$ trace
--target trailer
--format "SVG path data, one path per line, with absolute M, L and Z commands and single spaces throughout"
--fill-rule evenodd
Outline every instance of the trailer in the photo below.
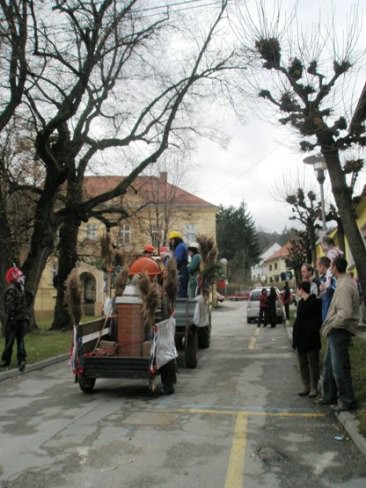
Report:
M 94 387 L 97 378 L 117 378 L 146 379 L 150 389 L 157 372 L 150 368 L 150 353 L 148 357 L 124 357 L 118 354 L 118 344 L 115 340 L 115 333 L 117 329 L 118 317 L 112 316 L 106 320 L 104 317 L 91 322 L 83 323 L 75 326 L 74 334 L 73 349 L 71 357 L 71 363 L 76 382 L 84 393 L 91 393 Z

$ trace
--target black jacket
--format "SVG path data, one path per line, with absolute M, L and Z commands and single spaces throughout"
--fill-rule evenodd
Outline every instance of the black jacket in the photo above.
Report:
M 321 348 L 320 329 L 322 324 L 321 301 L 313 294 L 306 300 L 300 299 L 297 309 L 297 316 L 293 326 L 293 341 L 292 346 L 300 352 L 305 352 L 309 350 L 318 350 Z

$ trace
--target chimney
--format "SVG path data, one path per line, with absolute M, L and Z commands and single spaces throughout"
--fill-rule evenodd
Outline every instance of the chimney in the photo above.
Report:
M 160 178 L 162 182 L 166 183 L 167 181 L 168 174 L 167 171 L 161 171 L 160 174 Z

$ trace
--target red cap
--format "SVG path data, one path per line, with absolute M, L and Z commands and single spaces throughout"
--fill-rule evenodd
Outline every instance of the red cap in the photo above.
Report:
M 144 246 L 144 251 L 146 252 L 153 253 L 154 251 L 154 246 L 152 244 L 148 244 Z
M 12 282 L 18 282 L 19 279 L 23 277 L 23 273 L 22 272 L 19 268 L 16 267 L 12 267 L 8 269 L 5 275 L 5 280 L 7 284 L 10 284 Z

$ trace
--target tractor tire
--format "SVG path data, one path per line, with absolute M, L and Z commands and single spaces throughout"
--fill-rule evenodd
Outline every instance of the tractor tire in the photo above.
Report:
M 78 379 L 79 386 L 82 391 L 87 394 L 88 394 L 92 393 L 96 380 L 96 378 L 90 378 L 82 376 L 79 376 Z

